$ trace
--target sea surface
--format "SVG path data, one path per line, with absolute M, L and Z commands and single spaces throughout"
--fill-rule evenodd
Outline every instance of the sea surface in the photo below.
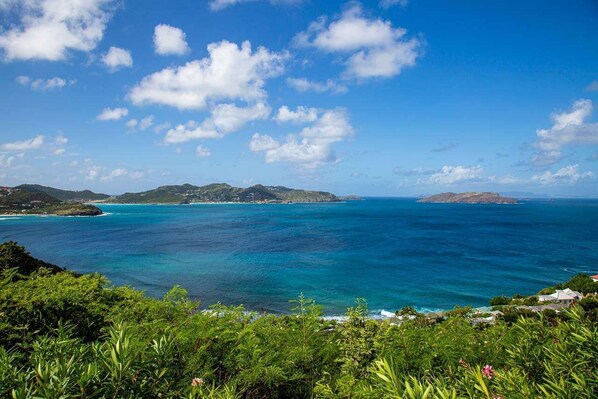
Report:
M 341 315 L 359 297 L 365 298 L 371 310 L 395 310 L 409 304 L 422 311 L 452 308 L 456 305 L 484 306 L 495 295 L 532 294 L 544 287 L 567 279 L 578 272 L 598 274 L 598 200 L 530 200 L 516 205 L 421 204 L 412 199 L 372 198 L 342 203 L 295 204 L 103 205 L 99 206 L 109 214 L 99 217 L 0 217 L 0 237 L 2 241 L 13 240 L 25 246 L 36 257 L 82 273 L 97 272 L 104 274 L 116 285 L 126 284 L 146 291 L 149 295 L 160 297 L 174 285 L 181 285 L 205 306 L 218 302 L 234 305 L 242 304 L 249 309 L 288 313 L 292 305 L 288 302 L 302 293 L 322 304 L 327 315 Z

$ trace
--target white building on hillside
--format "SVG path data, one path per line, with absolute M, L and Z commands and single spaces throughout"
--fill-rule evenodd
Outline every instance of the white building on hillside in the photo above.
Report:
M 565 290 L 556 290 L 555 293 L 548 295 L 540 295 L 538 298 L 539 302 L 554 302 L 566 304 L 570 304 L 574 302 L 578 301 L 583 298 L 582 294 L 576 291 L 572 290 L 568 288 L 563 289 Z

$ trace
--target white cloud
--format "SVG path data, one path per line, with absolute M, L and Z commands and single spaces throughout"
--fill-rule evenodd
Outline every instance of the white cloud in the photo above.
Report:
M 134 171 L 128 173 L 129 178 L 134 179 L 139 179 L 145 176 L 145 173 L 140 171 Z
M 555 172 L 546 171 L 542 174 L 532 176 L 531 180 L 543 185 L 562 184 L 573 184 L 582 179 L 592 178 L 596 176 L 590 171 L 584 172 L 580 172 L 578 163 L 561 168 Z
M 417 38 L 406 39 L 406 30 L 402 28 L 393 28 L 390 22 L 379 19 L 368 19 L 359 5 L 354 5 L 343 13 L 341 17 L 328 24 L 326 18 L 321 18 L 311 24 L 307 30 L 298 34 L 295 38 L 295 43 L 300 46 L 313 47 L 325 52 L 347 54 L 345 77 L 350 78 L 359 78 L 390 77 L 400 74 L 403 68 L 413 66 L 420 55 L 421 43 Z
M 247 41 L 240 46 L 231 42 L 224 41 L 208 45 L 209 58 L 191 61 L 182 66 L 171 68 L 167 68 L 147 76 L 129 92 L 128 97 L 135 105 L 152 104 L 160 104 L 172 106 L 182 110 L 189 109 L 202 109 L 207 106 L 209 100 L 241 100 L 249 102 L 263 99 L 267 96 L 263 88 L 266 79 L 280 75 L 283 71 L 283 64 L 288 55 L 279 53 L 273 53 L 262 47 L 252 53 L 251 44 Z
M 264 152 L 264 158 L 267 163 L 281 162 L 295 164 L 304 168 L 315 168 L 328 163 L 333 163 L 338 160 L 334 152 L 334 144 L 345 139 L 353 134 L 353 129 L 348 120 L 346 112 L 341 109 L 323 111 L 316 121 L 311 125 L 305 128 L 297 135 L 289 135 L 281 142 L 268 135 L 254 133 L 248 147 L 254 152 Z
M 3 168 L 7 168 L 11 166 L 13 162 L 16 158 L 15 156 L 11 156 L 3 154 L 0 154 L 0 167 Z
M 132 67 L 133 63 L 131 52 L 125 49 L 120 48 L 112 46 L 102 57 L 102 62 L 109 70 L 113 72 L 118 70 L 124 67 Z
M 55 139 L 54 141 L 56 145 L 63 146 L 67 144 L 68 143 L 68 139 L 64 136 L 65 135 L 59 134 Z
M 431 175 L 429 178 L 418 180 L 418 184 L 428 184 L 451 185 L 457 183 L 476 181 L 482 180 L 484 176 L 483 168 L 479 165 L 470 167 L 462 166 L 449 166 L 445 165 L 437 172 Z
M 96 179 L 102 171 L 103 169 L 102 167 L 95 165 L 91 159 L 88 158 L 84 160 L 83 165 L 83 169 L 78 173 L 86 175 L 83 178 L 87 181 L 95 181 Z M 74 167 L 77 164 L 73 164 Z
M 5 1 L 0 11 L 13 12 L 18 17 L 19 23 L 0 33 L 0 47 L 4 52 L 4 57 L 6 61 L 21 60 L 46 60 L 53 61 L 64 60 L 71 51 L 77 51 L 88 52 L 94 49 L 102 38 L 109 18 L 113 2 L 109 0 L 87 0 L 83 1 L 65 0 L 29 0 L 25 1 Z
M 53 150 L 53 154 L 56 155 L 63 155 L 66 151 L 66 149 L 64 148 L 57 148 Z
M 181 29 L 165 24 L 162 24 L 155 26 L 153 39 L 155 52 L 160 55 L 182 55 L 188 52 L 189 48 L 186 39 L 186 34 Z
M 195 152 L 196 156 L 201 157 L 210 157 L 211 155 L 211 151 L 207 148 L 200 145 L 198 145 Z
M 139 123 L 139 129 L 141 130 L 145 130 L 150 127 L 154 124 L 154 117 L 153 115 L 149 115 L 148 117 L 141 119 L 141 121 Z
M 239 4 L 252 2 L 260 0 L 210 0 L 210 7 L 212 11 L 218 11 L 228 7 L 233 6 Z M 301 3 L 304 0 L 269 0 L 270 3 L 274 5 L 282 4 L 283 5 L 288 5 Z
M 104 121 L 108 121 L 119 120 L 128 115 L 128 110 L 129 109 L 120 107 L 121 108 L 104 108 L 102 112 L 96 117 L 97 120 Z
M 109 174 L 105 175 L 103 175 L 99 180 L 103 182 L 107 181 L 120 177 L 125 176 L 128 174 L 127 170 L 123 168 L 119 168 L 112 170 Z
M 27 76 L 21 76 L 23 75 L 19 76 L 15 79 L 17 83 L 18 83 L 23 86 L 29 86 L 31 82 L 31 78 Z
M 379 2 L 379 6 L 386 9 L 397 5 L 404 7 L 408 4 L 408 0 L 380 0 Z
M 169 128 L 170 128 L 171 124 L 169 122 L 165 122 L 155 126 L 153 130 L 157 133 L 160 133 L 165 130 Z
M 130 130 L 134 130 L 138 129 L 142 131 L 143 131 L 149 128 L 154 125 L 154 122 L 155 118 L 152 114 L 140 120 L 134 119 L 136 118 L 131 119 L 125 123 L 125 126 Z
M 594 81 L 590 83 L 586 88 L 587 91 L 598 91 L 598 81 Z
M 248 123 L 252 121 L 268 118 L 271 111 L 269 107 L 265 104 L 261 102 L 249 107 L 239 107 L 234 104 L 220 104 L 212 108 L 210 117 L 206 119 L 200 124 L 194 121 L 189 121 L 188 123 L 169 130 L 166 134 L 164 141 L 169 144 L 185 142 L 196 139 L 207 139 L 220 138 L 229 133 L 236 131 Z
M 574 102 L 570 110 L 564 112 L 552 114 L 553 124 L 551 128 L 545 129 L 538 129 L 536 132 L 537 140 L 535 144 L 540 151 L 532 156 L 532 163 L 539 165 L 550 165 L 560 161 L 563 157 L 562 151 L 565 146 L 572 145 L 590 144 L 594 145 L 598 144 L 598 123 L 586 123 L 591 114 L 593 109 L 592 101 L 585 99 L 580 99 Z
M 310 80 L 303 78 L 287 78 L 286 83 L 294 89 L 299 92 L 310 92 L 308 91 L 319 93 L 329 92 L 337 94 L 346 93 L 348 90 L 346 86 L 339 84 L 330 79 L 325 82 L 310 81 Z
M 0 145 L 0 149 L 6 151 L 24 151 L 38 149 L 44 144 L 44 135 L 39 135 L 35 137 L 28 140 L 7 143 Z
M 37 91 L 42 91 L 59 90 L 68 85 L 74 85 L 76 82 L 76 80 L 67 80 L 59 77 L 55 77 L 47 79 L 36 79 L 34 80 L 27 76 L 18 76 L 16 79 L 17 82 L 22 85 L 30 88 Z
M 207 139 L 222 138 L 222 134 L 212 128 L 208 128 L 194 121 L 190 121 L 185 124 L 178 124 L 175 128 L 168 130 L 164 139 L 164 142 L 168 144 L 179 143 L 199 139 Z
M 302 106 L 297 107 L 294 111 L 289 109 L 286 105 L 279 108 L 274 120 L 281 123 L 287 122 L 298 123 L 314 122 L 318 117 L 318 110 L 315 108 L 309 108 Z

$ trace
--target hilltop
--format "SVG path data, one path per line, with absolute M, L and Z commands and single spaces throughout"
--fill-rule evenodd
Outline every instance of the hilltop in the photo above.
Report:
M 155 189 L 137 193 L 127 193 L 106 199 L 105 202 L 118 203 L 145 204 L 180 204 L 226 202 L 245 203 L 280 203 L 303 202 L 335 202 L 340 200 L 335 195 L 328 192 L 293 189 L 281 186 L 270 186 L 256 185 L 246 188 L 234 187 L 224 183 L 215 183 L 203 186 L 197 186 L 189 184 L 162 186 Z
M 457 203 L 480 204 L 517 204 L 518 200 L 508 197 L 502 197 L 499 193 L 483 192 L 472 192 L 458 193 L 446 192 L 422 198 L 417 201 L 423 203 Z
M 0 214 L 50 214 L 62 216 L 92 216 L 101 215 L 102 211 L 98 208 L 92 205 L 87 205 L 76 202 L 69 202 L 63 201 L 41 191 L 28 191 L 24 189 L 16 187 L 0 187 Z
M 39 192 L 47 194 L 61 201 L 65 201 L 82 202 L 103 200 L 110 197 L 108 194 L 96 193 L 89 190 L 76 191 L 64 190 L 37 184 L 23 184 L 16 187 L 15 188 L 21 189 L 33 193 Z

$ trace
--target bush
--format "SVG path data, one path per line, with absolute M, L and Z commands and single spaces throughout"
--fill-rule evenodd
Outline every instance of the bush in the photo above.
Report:
M 259 316 L 240 307 L 213 306 L 206 311 L 198 311 L 199 303 L 189 299 L 184 289 L 175 286 L 163 299 L 152 299 L 135 290 L 125 287 L 110 287 L 106 279 L 98 275 L 77 276 L 64 272 L 53 274 L 41 269 L 13 280 L 14 264 L 9 262 L 0 281 L 0 397 L 37 398 L 228 398 L 432 398 L 598 398 L 598 330 L 595 317 L 596 298 L 586 298 L 577 306 L 556 317 L 551 311 L 540 315 L 509 307 L 504 310 L 504 321 L 491 326 L 475 327 L 469 322 L 470 308 L 455 308 L 444 321 L 431 324 L 418 317 L 395 326 L 368 318 L 367 304 L 362 300 L 348 310 L 346 321 L 338 322 L 322 319 L 322 310 L 314 301 L 301 296 L 291 304 L 291 314 Z
M 491 299 L 489 303 L 490 303 L 491 306 L 497 306 L 506 305 L 510 304 L 511 300 L 512 299 L 506 296 L 496 296 Z

